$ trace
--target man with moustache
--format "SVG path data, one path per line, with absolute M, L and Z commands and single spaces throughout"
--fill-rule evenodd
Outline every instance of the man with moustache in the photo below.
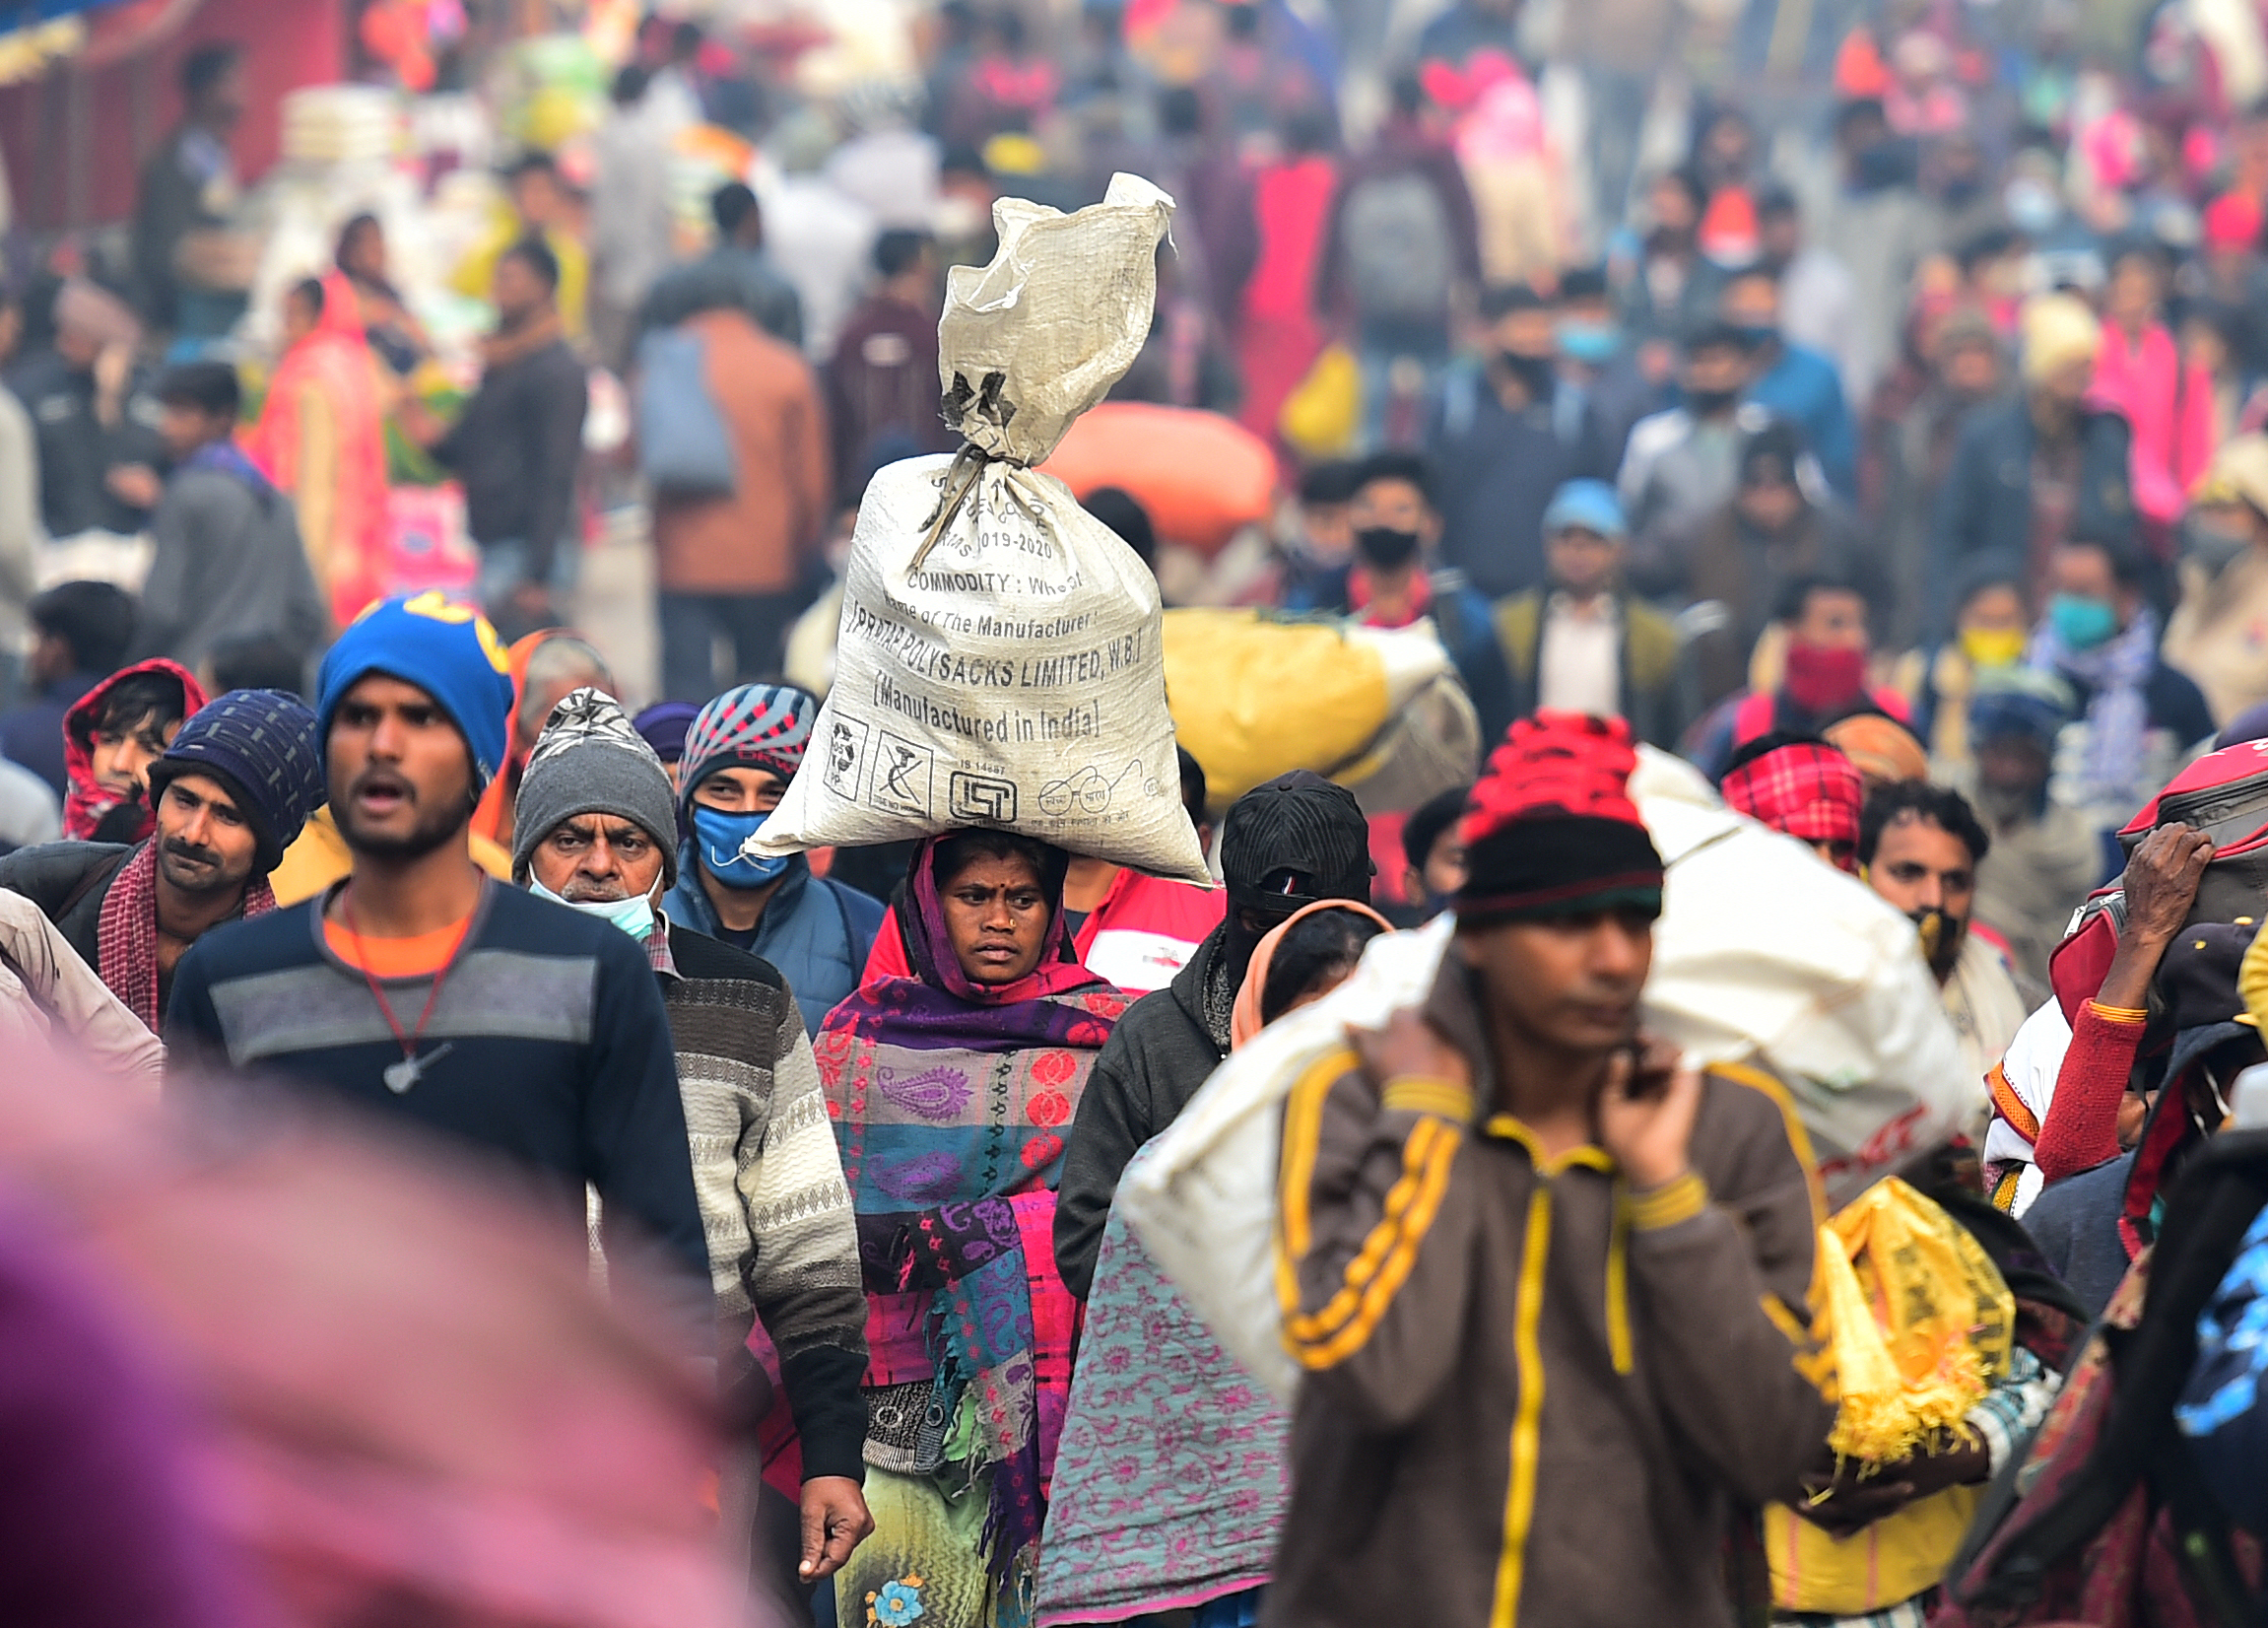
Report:
M 1977 867 L 1991 848 L 1991 839 L 1966 798 L 1955 790 L 1923 781 L 1903 780 L 1876 787 L 1866 800 L 1860 823 L 1857 855 L 1862 875 L 1882 897 L 1913 919 L 1962 1050 L 1966 1072 L 1981 1080 L 2001 1059 L 2032 1007 L 2017 985 L 2006 948 L 1969 930 L 1976 894 Z
M 276 690 L 232 691 L 193 713 L 147 770 L 154 834 L 135 846 L 68 841 L 22 850 L 0 861 L 0 886 L 32 899 L 118 998 L 154 1031 L 158 1028 L 177 966 L 192 944 L 208 930 L 238 918 L 260 916 L 276 908 L 267 877 L 324 794 L 314 715 L 294 697 Z
M 502 1157 L 557 1213 L 562 1232 L 579 1244 L 586 1226 L 586 1185 L 603 1199 L 610 1277 L 645 1276 L 704 1356 L 715 1354 L 706 1253 L 665 1011 L 641 947 L 606 921 L 491 881 L 470 858 L 467 828 L 477 797 L 502 758 L 510 694 L 504 651 L 492 627 L 471 608 L 430 592 L 381 602 L 352 625 L 327 653 L 319 678 L 316 718 L 333 817 L 354 860 L 350 875 L 314 898 L 200 941 L 177 969 L 165 1031 L 177 1067 L 209 1059 L 346 1100 Z
M 616 926 L 644 952 L 668 1016 L 709 1248 L 721 1350 L 736 1354 L 720 1377 L 738 1407 L 770 1391 L 744 1355 L 754 1321 L 774 1350 L 801 1450 L 800 1514 L 750 1475 L 728 1476 L 721 1498 L 727 1521 L 756 1508 L 760 1550 L 779 1562 L 777 1577 L 805 1588 L 833 1575 L 874 1526 L 860 1492 L 867 1411 L 858 1387 L 868 1365 L 865 1302 L 851 1203 L 810 1041 L 789 984 L 769 963 L 672 920 L 657 903 L 677 880 L 677 794 L 659 759 L 609 695 L 585 686 L 560 700 L 534 745 L 517 790 L 513 871 L 530 892 Z

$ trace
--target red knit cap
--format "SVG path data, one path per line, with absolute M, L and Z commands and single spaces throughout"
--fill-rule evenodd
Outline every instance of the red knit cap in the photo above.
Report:
M 1860 770 L 1845 754 L 1824 743 L 1804 741 L 1769 750 L 1727 773 L 1719 786 L 1727 806 L 1764 824 L 1807 843 L 1847 843 L 1854 854 L 1846 868 L 1854 869 L 1864 790 Z
M 1471 792 L 1461 832 L 1468 845 L 1485 839 L 1510 822 L 1546 814 L 1590 815 L 1642 825 L 1627 786 L 1636 761 L 1628 724 L 1621 718 L 1603 718 L 1567 712 L 1545 711 L 1514 722 L 1490 758 L 1487 771 Z
M 1567 914 L 1618 901 L 1658 908 L 1663 866 L 1628 790 L 1636 759 L 1626 722 L 1564 712 L 1542 712 L 1513 724 L 1473 791 L 1460 829 L 1468 848 L 1468 880 L 1456 899 L 1460 918 Z

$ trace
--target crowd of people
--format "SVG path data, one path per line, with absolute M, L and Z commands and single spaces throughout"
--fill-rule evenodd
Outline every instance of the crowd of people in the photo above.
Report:
M 919 30 L 923 80 L 811 97 L 765 47 L 648 19 L 586 155 L 523 151 L 500 175 L 496 225 L 451 276 L 495 312 L 459 404 L 408 383 L 436 350 L 369 214 L 340 222 L 333 260 L 292 280 L 264 367 L 212 344 L 199 241 L 227 230 L 243 65 L 226 45 L 189 54 L 182 119 L 147 167 L 127 264 L 60 244 L 0 316 L 0 1031 L 46 1032 L 195 1106 L 238 1079 L 356 1107 L 495 1167 L 713 1383 L 731 1440 L 716 1508 L 752 1590 L 786 1620 L 931 1628 L 1452 1622 L 2251 1622 L 2268 1211 L 2261 1211 L 2268 910 L 2268 24 L 2250 7 L 1581 5 L 1545 20 L 1509 0 L 1455 0 L 1414 32 L 1352 0 L 1326 23 L 1275 0 L 1089 6 L 1075 21 L 945 0 Z M 777 857 L 758 834 L 823 747 L 820 693 L 782 678 L 798 617 L 829 623 L 862 493 L 884 464 L 944 450 L 937 325 L 947 268 L 987 260 L 997 198 L 1090 204 L 1116 170 L 1148 175 L 1176 200 L 1149 341 L 1113 395 L 1235 418 L 1275 460 L 1278 515 L 1195 576 L 1169 568 L 1170 525 L 1117 487 L 1084 500 L 1177 594 L 1434 639 L 1483 743 L 1466 776 L 1415 807 L 1373 808 L 1319 762 L 1223 796 L 1184 747 L 1178 792 L 1217 885 L 1154 877 L 989 824 Z M 1770 1051 L 1697 1069 L 1642 1030 L 1646 983 L 1678 872 L 1641 810 L 1666 780 L 1768 829 L 1847 909 L 1913 929 L 1917 1005 L 1950 1028 L 1964 1111 L 1946 1138 L 1894 1114 L 1854 1161 L 1896 1174 L 1834 1199 L 1807 1119 L 1866 1080 L 1809 1078 Z M 1285 1081 L 1271 1248 L 1291 1399 L 1242 1367 L 1118 1202 L 1204 1087 L 1259 1037 L 1382 966 L 1424 954 L 1423 995 Z M 659 659 L 646 682 L 576 628 L 592 514 L 630 495 L 651 544 Z M 459 482 L 479 572 L 462 595 L 386 579 L 389 490 L 416 469 Z M 793 157 L 793 188 L 715 187 L 706 247 L 678 259 L 668 155 L 705 121 Z M 88 1532 L 152 1522 L 190 1544 L 201 1515 L 106 1504 L 59 1429 L 17 1467 Z M 143 534 L 147 576 L 39 583 L 42 549 Z M 585 451 L 595 371 L 625 379 L 636 429 L 628 462 Z M 157 1621 L 233 1621 L 226 1557 L 174 1577 Z M 49 1598 L 140 1586 L 49 1564 Z M 1754 912 L 1802 943 L 1802 907 L 1758 896 Z

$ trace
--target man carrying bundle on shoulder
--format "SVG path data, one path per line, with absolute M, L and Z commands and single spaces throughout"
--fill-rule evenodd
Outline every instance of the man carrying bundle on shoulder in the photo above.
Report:
M 1263 1621 L 1275 1626 L 1386 1622 L 1732 1623 L 1719 1566 L 1731 1509 L 1788 1495 L 1820 1453 L 1834 1413 L 1797 1366 L 1823 1201 L 1777 1081 L 1750 1067 L 1693 1071 L 1636 1034 L 1664 868 L 1627 789 L 1634 758 L 1625 723 L 1547 712 L 1515 724 L 1477 788 L 1464 827 L 1470 875 L 1455 897 L 1456 938 L 1425 1002 L 1327 1055 L 1293 1088 L 1284 1122 L 1278 1271 L 1286 1341 L 1305 1372 L 1293 1427 L 1293 1499 Z

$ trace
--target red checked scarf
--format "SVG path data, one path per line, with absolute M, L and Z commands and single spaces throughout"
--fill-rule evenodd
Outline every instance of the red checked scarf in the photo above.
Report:
M 140 846 L 113 880 L 103 901 L 98 924 L 99 974 L 105 985 L 154 1032 L 161 1030 L 163 1015 L 159 994 L 158 925 L 155 891 L 157 850 L 155 838 Z M 274 910 L 277 902 L 265 877 L 248 882 L 240 914 L 247 919 Z

